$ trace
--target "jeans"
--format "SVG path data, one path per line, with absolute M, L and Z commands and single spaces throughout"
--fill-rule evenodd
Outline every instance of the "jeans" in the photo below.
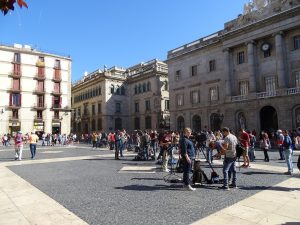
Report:
M 189 173 L 191 172 L 192 164 L 187 162 L 184 158 L 183 160 L 183 182 L 185 185 L 189 185 L 190 183 Z
M 35 156 L 36 154 L 36 144 L 30 144 L 30 148 L 31 156 L 32 160 Z
M 162 163 L 163 170 L 167 170 L 168 168 L 168 162 L 169 156 L 168 158 L 169 155 L 167 149 L 164 149 L 162 155 L 163 165 Z
M 236 184 L 236 179 L 237 181 L 236 174 L 236 164 L 235 166 L 236 159 L 234 158 L 225 158 L 224 160 L 223 167 L 223 171 L 224 181 L 223 185 L 226 186 L 228 186 L 228 172 L 230 171 L 232 174 L 232 184 Z
M 156 153 L 157 145 L 156 141 L 151 141 L 151 145 L 153 149 L 153 155 L 155 159 L 156 157 Z
M 282 145 L 279 147 L 279 151 L 280 159 L 284 159 L 283 160 L 285 159 L 285 154 L 283 146 Z
M 23 145 L 16 145 L 15 148 L 15 159 L 23 160 L 22 159 L 22 157 Z
M 292 173 L 293 171 L 293 164 L 292 153 L 292 149 L 286 149 L 285 152 L 285 158 L 287 165 L 288 169 L 289 170 L 287 171 Z
M 119 159 L 119 155 L 120 145 L 120 141 L 115 141 L 115 159 Z
M 206 148 L 206 153 L 207 161 L 209 162 L 213 162 L 212 151 L 212 149 L 208 148 Z
M 251 162 L 255 161 L 254 160 L 254 147 L 251 146 L 249 149 L 248 155 Z

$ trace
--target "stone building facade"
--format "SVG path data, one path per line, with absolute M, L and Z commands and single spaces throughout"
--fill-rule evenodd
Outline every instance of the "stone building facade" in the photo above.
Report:
M 113 131 L 124 128 L 129 131 L 136 129 L 155 129 L 168 126 L 168 110 L 165 110 L 165 103 L 168 109 L 168 91 L 167 64 L 157 60 L 153 60 L 146 63 L 142 63 L 131 67 L 127 69 L 115 67 L 109 69 L 99 70 L 85 75 L 82 80 L 74 83 L 72 87 L 72 106 L 73 110 L 72 121 L 72 131 L 76 133 L 88 133 L 101 130 L 108 131 Z
M 296 0 L 282 1 L 276 0 L 257 8 L 248 9 L 244 14 L 233 20 L 225 23 L 224 29 L 168 52 L 169 87 L 171 99 L 170 103 L 171 129 L 181 130 L 184 126 L 188 126 L 195 130 L 211 129 L 217 130 L 226 125 L 236 132 L 240 128 L 273 131 L 279 128 L 291 129 L 300 126 L 300 2 Z
M 20 130 L 25 133 L 33 131 L 51 133 L 70 133 L 71 105 L 71 58 L 57 55 L 36 50 L 27 45 L 16 44 L 13 46 L 0 45 L 0 133 L 12 133 Z

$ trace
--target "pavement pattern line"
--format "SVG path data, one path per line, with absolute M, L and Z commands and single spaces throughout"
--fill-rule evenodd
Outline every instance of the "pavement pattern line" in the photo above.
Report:
M 298 210 L 300 197 L 300 178 L 293 177 L 268 189 L 260 192 L 235 204 L 210 215 L 202 219 L 191 224 L 192 225 L 221 225 L 225 224 L 236 225 L 275 225 L 292 223 L 295 224 L 300 224 L 300 215 Z

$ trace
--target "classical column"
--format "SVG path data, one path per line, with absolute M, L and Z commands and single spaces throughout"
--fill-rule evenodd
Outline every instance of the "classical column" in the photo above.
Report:
M 227 48 L 223 50 L 224 56 L 224 65 L 225 83 L 225 90 L 226 96 L 232 96 L 232 85 L 233 79 L 232 81 L 231 66 L 230 54 L 230 50 L 231 49 Z
M 276 59 L 277 70 L 278 82 L 278 87 L 281 88 L 286 88 L 287 86 L 287 77 L 285 65 L 284 45 L 284 43 L 283 33 L 281 32 L 280 32 L 276 34 L 275 35 L 275 41 Z
M 249 92 L 252 93 L 257 91 L 256 84 L 255 64 L 254 44 L 254 43 L 255 42 L 251 41 L 247 43 L 247 47 L 248 61 L 249 81 Z

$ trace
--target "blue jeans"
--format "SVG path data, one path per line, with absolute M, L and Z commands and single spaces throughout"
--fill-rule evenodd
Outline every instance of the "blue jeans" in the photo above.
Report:
M 157 145 L 156 141 L 151 141 L 151 145 L 153 149 L 153 153 L 155 159 L 156 157 L 156 153 Z
M 206 148 L 206 153 L 207 161 L 209 162 L 213 162 L 212 151 L 210 148 Z
M 225 158 L 224 160 L 223 167 L 223 171 L 224 181 L 223 185 L 226 186 L 228 186 L 228 172 L 230 171 L 232 175 L 232 184 L 236 184 L 236 179 L 237 181 L 236 174 L 236 168 L 235 164 L 236 160 L 235 158 Z
M 255 161 L 254 160 L 254 148 L 252 145 L 249 149 L 248 155 L 251 162 Z
M 184 159 L 183 162 L 183 182 L 185 185 L 189 185 L 190 183 L 189 172 L 190 174 L 192 165 L 190 164 Z
M 282 145 L 279 147 L 279 151 L 280 159 L 285 159 L 285 152 L 283 151 L 285 151 Z
M 32 160 L 35 156 L 36 154 L 36 144 L 30 144 L 30 148 L 31 156 Z
M 285 152 L 285 158 L 287 165 L 288 169 L 289 170 L 287 171 L 292 173 L 293 171 L 293 164 L 292 153 L 292 149 L 286 149 Z

